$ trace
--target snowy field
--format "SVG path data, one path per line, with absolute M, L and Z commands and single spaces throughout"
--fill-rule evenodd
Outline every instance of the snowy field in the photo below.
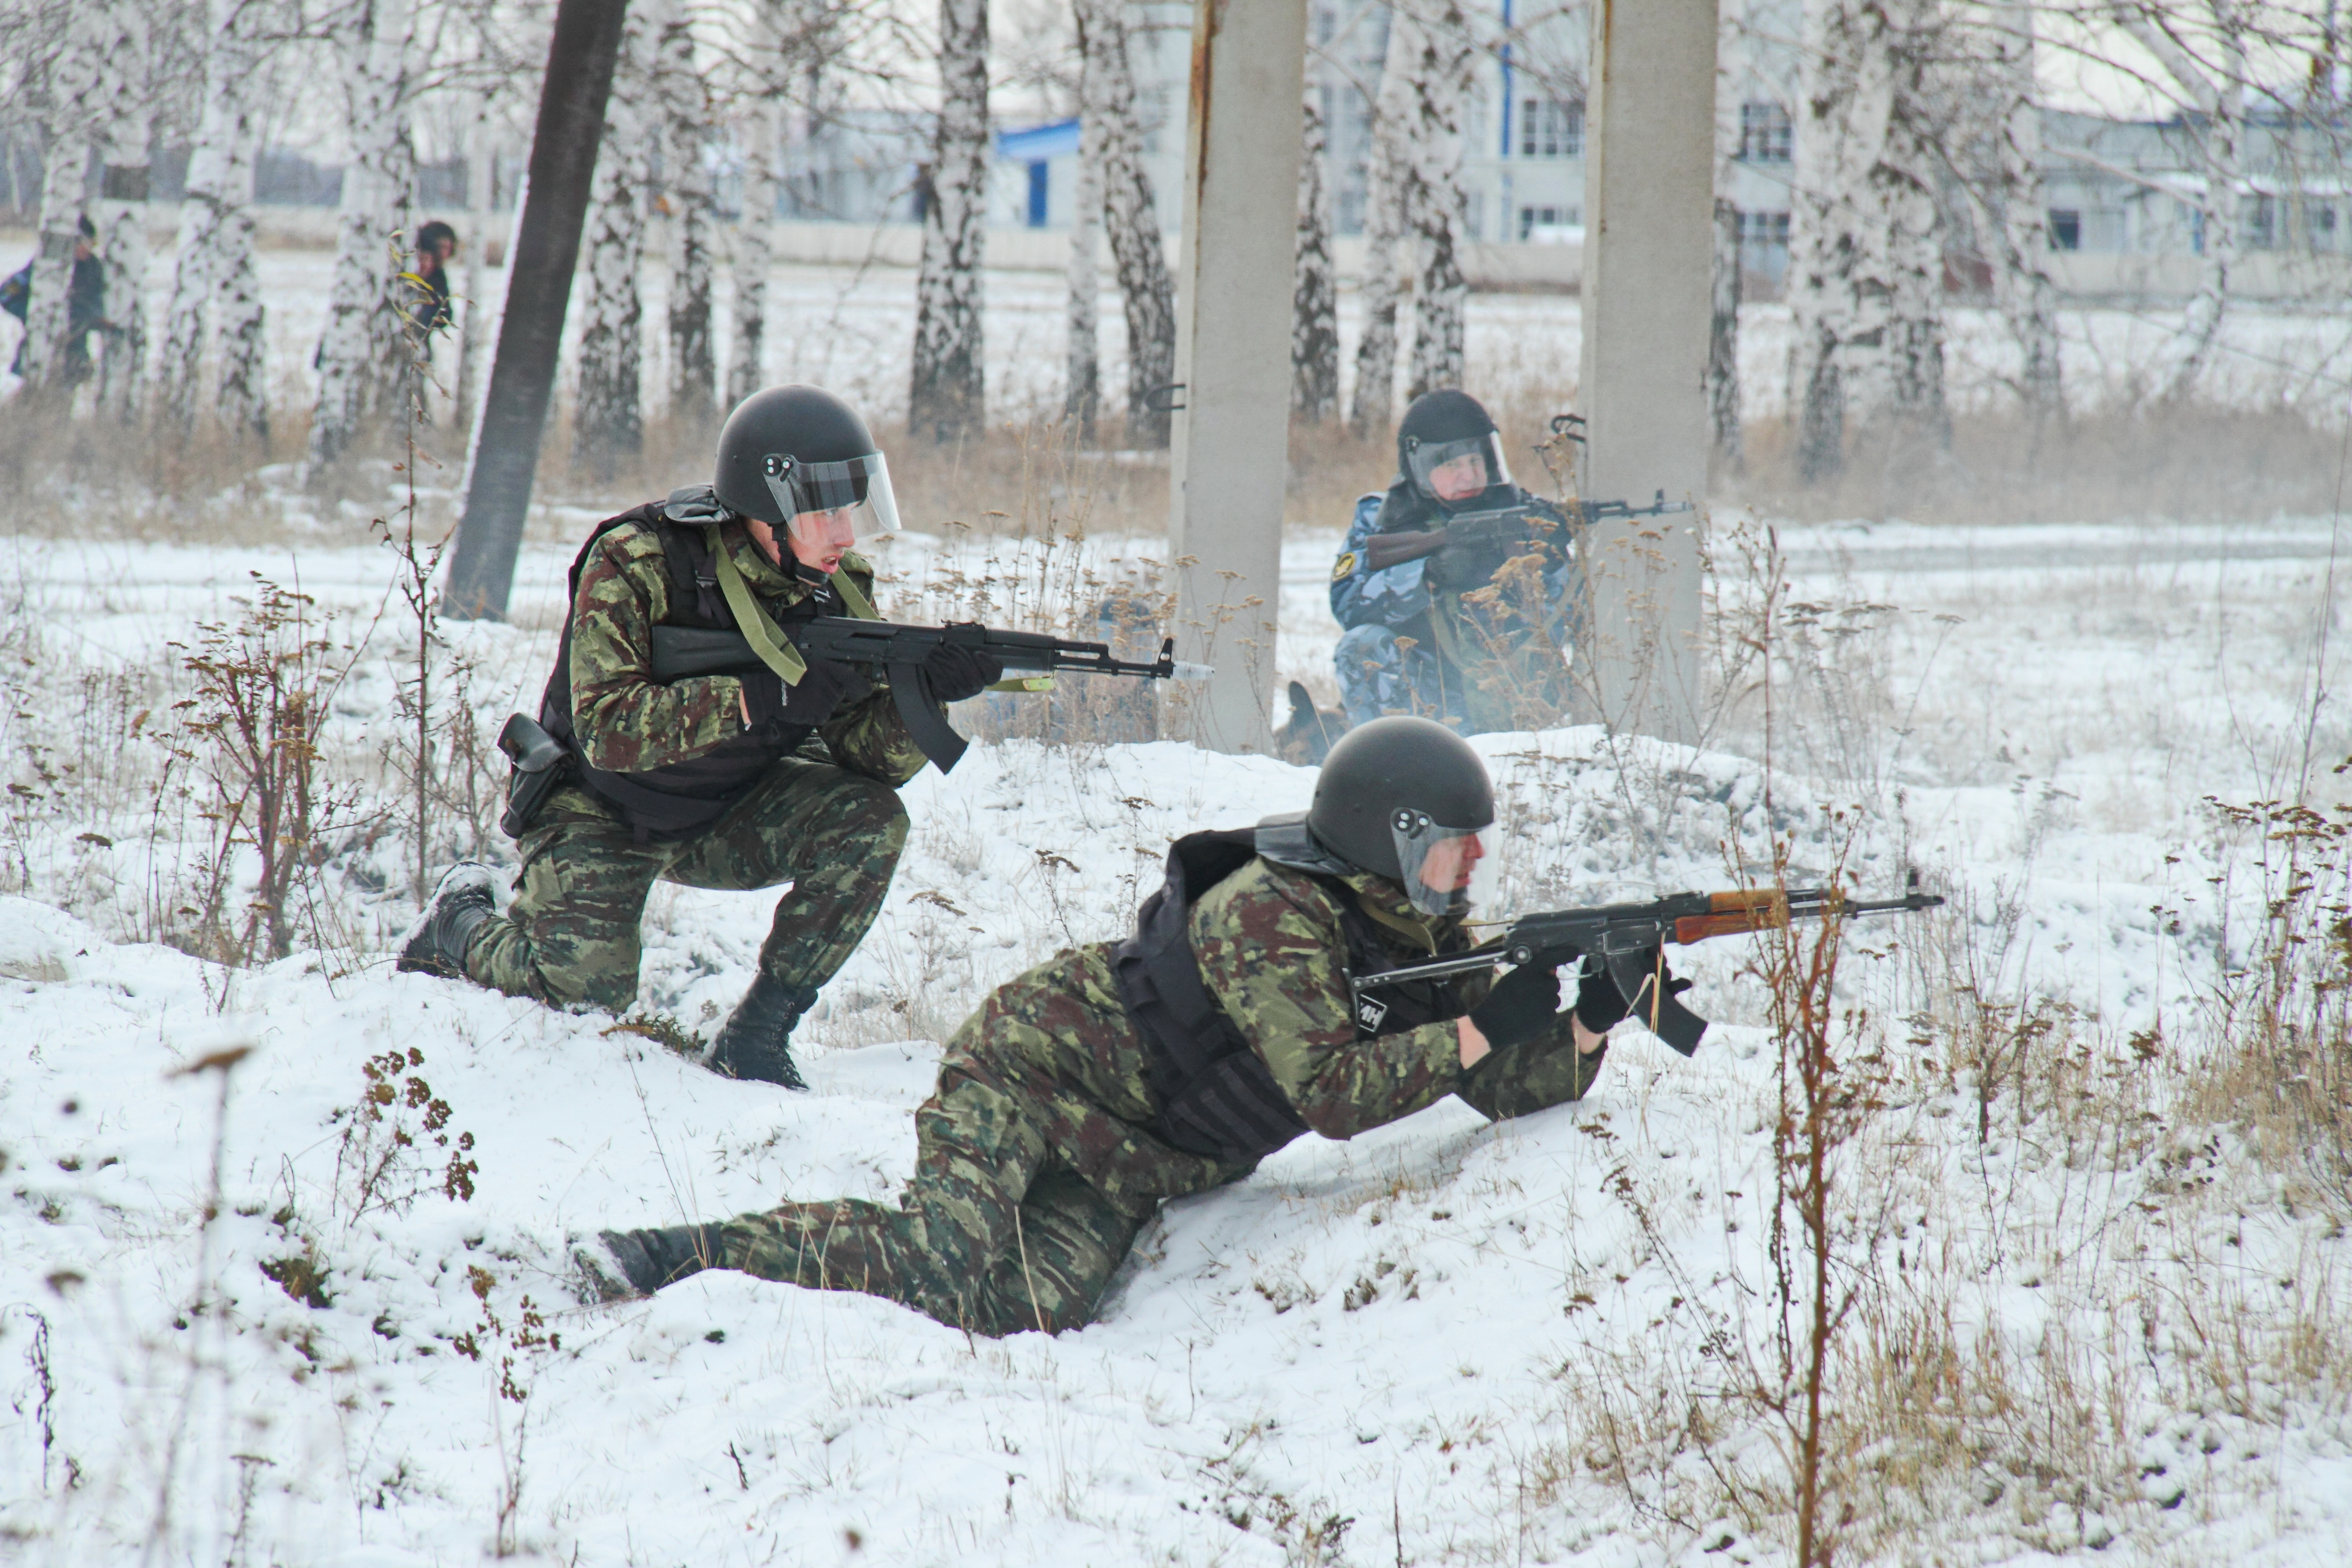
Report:
M 764 368 L 767 382 L 803 381 L 833 387 L 881 418 L 898 417 L 906 396 L 915 276 L 910 268 L 877 264 L 863 267 L 780 264 L 771 277 Z M 2336 409 L 2352 385 L 2352 318 L 2336 309 L 2235 301 L 2203 392 L 2219 405 Z M 1066 292 L 1061 278 L 1046 273 L 994 269 L 984 274 L 985 351 L 991 413 L 1003 419 L 1059 411 L 1065 388 Z M 1574 297 L 1477 293 L 1468 303 L 1465 384 L 1493 393 L 1517 388 L 1538 399 L 1556 396 L 1578 382 L 1581 306 Z M 2177 310 L 2092 306 L 2061 312 L 2070 399 L 2085 413 L 2137 398 L 2133 369 L 2158 363 L 2179 319 Z M 317 396 L 311 358 L 324 320 L 332 259 L 325 250 L 266 249 L 257 253 L 273 404 L 307 409 Z M 1957 411 L 2008 407 L 2016 356 L 1999 316 L 1979 308 L 1949 310 L 1948 394 Z M 1745 416 L 1755 420 L 1785 414 L 1790 321 L 1786 306 L 1757 303 L 1743 310 L 1740 353 Z M 649 411 L 665 405 L 669 384 L 667 272 L 651 264 L 644 273 L 645 388 Z M 1103 384 L 1120 397 L 1125 384 L 1124 326 L 1117 293 L 1107 289 L 1097 304 Z M 171 287 L 172 248 L 156 247 L 147 283 L 151 340 L 160 342 Z M 1339 300 L 1343 395 L 1350 396 L 1360 301 L 1351 288 Z M 487 268 L 479 274 L 485 341 L 492 341 L 506 274 Z M 717 300 L 722 386 L 731 331 L 732 277 L 721 268 Z M 31 253 L 29 236 L 0 247 L 0 276 Z M 469 283 L 462 264 L 450 274 L 461 297 Z M 445 384 L 454 373 L 446 346 L 438 353 Z M 566 327 L 574 342 L 582 323 L 575 309 Z M 0 396 L 16 384 L 0 370 Z M 657 237 L 647 255 L 666 253 Z
M 383 550 L 0 542 L 0 747 L 9 773 L 0 904 L 0 1541 L 9 1562 L 446 1565 L 503 1553 L 553 1563 L 1786 1563 L 1785 1427 L 1729 1391 L 1773 1352 L 1775 1045 L 1742 944 L 1677 952 L 1716 1029 L 1689 1062 L 1627 1026 L 1588 1102 L 1492 1127 L 1453 1101 L 1347 1144 L 1304 1138 L 1235 1187 L 1170 1205 L 1087 1330 L 978 1342 L 880 1301 L 706 1274 L 645 1304 L 580 1309 L 560 1278 L 567 1233 L 714 1216 L 793 1195 L 888 1195 L 905 1175 L 939 1043 L 985 990 L 1068 943 L 1119 933 L 1174 834 L 1304 805 L 1312 772 L 1178 745 L 992 743 L 906 790 L 914 834 L 882 920 L 805 1030 L 811 1095 L 716 1079 L 643 1034 L 391 970 L 384 944 L 410 915 L 395 786 L 373 760 L 397 740 L 402 622 Z M 2194 1095 L 2221 1044 L 2198 1027 L 2258 886 L 2206 801 L 2348 795 L 2336 527 L 2281 519 L 2252 527 L 1785 528 L 1770 726 L 1757 697 L 1725 704 L 1702 753 L 1569 730 L 1480 741 L 1504 786 L 1516 891 L 1582 902 L 1726 883 L 1727 866 L 1770 857 L 1889 890 L 1910 866 L 1954 899 L 1937 917 L 1853 933 L 1843 993 L 1894 1065 L 1841 1199 L 1848 1278 L 1867 1282 L 1831 1398 L 1855 1430 L 1838 1481 L 1853 1561 L 2332 1565 L 2352 1555 L 2352 1272 L 2344 1189 L 2269 1159 Z M 359 797 L 307 888 L 310 919 L 292 957 L 234 972 L 160 943 L 207 840 L 158 740 L 182 691 L 167 646 L 239 612 L 257 573 L 310 595 L 351 674 L 335 695 L 326 760 Z M 746 984 L 770 898 L 658 889 L 648 913 L 641 1009 L 702 1029 Z M 543 679 L 564 558 L 530 552 L 511 625 L 449 626 L 488 724 Z M 1285 562 L 1283 671 L 1326 668 L 1328 535 L 1296 534 Z M 1755 524 L 1717 518 L 1717 598 L 1729 625 L 1760 627 L 1760 581 L 1732 565 Z M 1955 977 L 2018 1027 L 2012 1069 L 1963 1051 Z M 972 562 L 909 537 L 883 563 L 910 592 Z M 380 1121 L 365 1120 L 368 1062 L 396 1089 Z M 1520 299 L 1478 310 L 1568 313 L 1573 305 Z M 1100 541 L 1103 571 L 1150 548 Z

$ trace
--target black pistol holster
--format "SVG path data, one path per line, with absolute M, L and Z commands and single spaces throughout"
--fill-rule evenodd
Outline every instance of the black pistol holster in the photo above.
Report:
M 499 737 L 498 745 L 512 763 L 508 788 L 508 805 L 500 819 L 500 830 L 511 838 L 520 839 L 538 816 L 549 795 L 562 784 L 572 760 L 570 751 L 534 719 L 520 712 L 510 715 Z

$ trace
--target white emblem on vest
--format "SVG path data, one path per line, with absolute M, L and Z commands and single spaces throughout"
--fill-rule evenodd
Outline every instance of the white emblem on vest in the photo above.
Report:
M 1359 1026 L 1369 1032 L 1376 1032 L 1390 1010 L 1389 1005 L 1370 996 L 1359 996 L 1356 1005 L 1356 1015 Z

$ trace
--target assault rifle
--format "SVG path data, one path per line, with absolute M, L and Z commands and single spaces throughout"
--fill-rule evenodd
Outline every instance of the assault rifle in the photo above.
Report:
M 1510 554 L 1557 545 L 1559 524 L 1542 509 L 1564 514 L 1570 522 L 1588 525 L 1602 520 L 1649 517 L 1695 510 L 1689 501 L 1668 503 L 1662 489 L 1652 504 L 1640 508 L 1626 500 L 1529 503 L 1454 514 L 1441 526 L 1426 531 L 1371 535 L 1364 544 L 1370 569 L 1377 571 L 1451 550 L 1470 553 L 1501 552 Z
M 886 670 L 897 711 L 919 748 L 943 773 L 952 770 L 968 743 L 952 729 L 922 669 L 923 659 L 936 647 L 951 645 L 994 657 L 1007 671 L 1041 675 L 1064 672 L 1160 679 L 1203 679 L 1211 673 L 1209 667 L 1175 660 L 1173 638 L 1164 639 L 1156 661 L 1118 660 L 1105 643 L 1069 640 L 1036 633 L 995 629 L 971 622 L 927 626 L 843 616 L 820 616 L 784 627 L 791 643 L 803 657 Z M 747 640 L 737 632 L 657 626 L 652 629 L 654 678 L 664 682 L 689 677 L 754 672 L 767 668 Z
M 1617 904 L 1529 915 L 1511 923 L 1501 939 L 1462 954 L 1349 978 L 1358 1016 L 1387 1008 L 1365 993 L 1392 984 L 1444 978 L 1501 966 L 1560 965 L 1572 959 L 1596 958 L 1606 970 L 1634 1016 L 1684 1056 L 1693 1055 L 1708 1023 L 1682 1005 L 1678 997 L 1657 984 L 1664 942 L 1693 944 L 1711 938 L 1782 928 L 1792 921 L 1922 910 L 1944 904 L 1943 897 L 1917 891 L 1916 872 L 1909 891 L 1901 898 L 1874 900 L 1853 899 L 1837 888 L 1740 889 L 1713 893 L 1685 892 L 1646 903 Z

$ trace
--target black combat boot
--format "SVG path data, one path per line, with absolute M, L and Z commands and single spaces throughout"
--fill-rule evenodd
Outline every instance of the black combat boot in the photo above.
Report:
M 581 1294 L 586 1301 L 613 1301 L 649 1296 L 663 1287 L 719 1264 L 721 1253 L 718 1225 L 704 1225 L 599 1233 L 593 1241 L 575 1244 L 573 1256 L 581 1274 Z
M 770 1082 L 796 1091 L 807 1088 L 789 1051 L 789 1036 L 816 997 L 815 987 L 786 985 L 761 973 L 718 1032 L 708 1064 L 713 1068 L 736 1078 Z
M 498 874 L 488 867 L 475 862 L 460 862 L 444 874 L 424 914 L 409 932 L 395 966 L 397 972 L 430 973 L 453 978 L 467 978 L 464 959 L 476 935 L 494 912 L 492 889 Z

